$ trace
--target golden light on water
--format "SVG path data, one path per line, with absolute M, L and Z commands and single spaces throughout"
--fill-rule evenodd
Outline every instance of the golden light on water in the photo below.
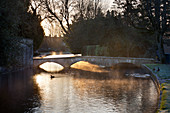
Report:
M 100 80 L 88 79 L 84 79 L 74 78 L 74 87 L 79 90 L 80 93 L 84 94 L 83 90 L 84 91 L 90 92 L 92 90 L 88 87 L 94 86 L 92 87 L 98 88 L 98 90 L 100 90 L 104 87 L 109 87 L 110 89 L 114 89 L 116 91 L 120 90 L 122 88 L 126 90 L 127 91 L 131 91 L 135 90 L 138 85 L 139 85 L 139 81 L 135 80 L 122 79 L 118 79 L 104 80 Z
M 44 70 L 48 72 L 58 72 L 64 69 L 65 68 L 61 65 L 53 62 L 47 62 L 45 63 L 40 65 L 39 67 Z
M 107 110 L 113 112 L 116 110 L 121 110 L 121 112 L 128 112 L 129 107 L 133 109 L 129 112 L 133 111 L 138 112 L 144 106 L 151 105 L 151 107 L 145 109 L 154 109 L 152 108 L 156 105 L 157 99 L 158 98 L 154 96 L 157 96 L 156 89 L 155 90 L 151 91 L 152 87 L 154 89 L 154 83 L 147 80 L 139 79 L 134 79 L 122 78 L 104 79 L 105 78 L 99 79 L 102 77 L 90 79 L 86 78 L 87 74 L 91 73 L 92 72 L 81 73 L 82 75 L 80 78 L 76 76 L 72 76 L 71 77 L 69 73 L 65 74 L 61 73 L 63 74 L 56 73 L 52 75 L 56 77 L 52 79 L 50 77 L 51 73 L 47 73 L 41 72 L 40 74 L 36 74 L 33 78 L 35 82 L 39 89 L 39 93 L 41 98 L 41 106 L 39 106 L 40 112 L 48 112 L 52 113 L 56 112 L 56 111 L 60 113 L 72 111 L 74 113 L 78 112 L 79 113 L 83 111 L 87 113 L 91 111 L 98 112 L 104 111 L 105 113 L 105 109 L 109 109 Z M 107 75 L 118 76 L 114 74 L 120 73 L 118 72 L 116 73 L 117 70 L 110 70 L 113 71 L 108 73 L 103 74 L 103 76 Z M 145 100 L 149 98 L 149 103 Z M 71 72 L 72 75 L 75 72 Z M 91 75 L 95 74 L 96 76 L 96 73 L 94 73 Z M 78 74 L 77 72 L 74 74 Z M 146 102 L 146 104 L 143 103 Z M 150 110 L 145 110 L 148 111 Z
M 108 71 L 97 65 L 89 63 L 89 62 L 84 61 L 80 61 L 76 63 L 72 65 L 71 64 L 71 68 L 78 69 L 86 71 L 97 72 L 108 72 Z
M 43 77 L 40 75 L 36 75 L 38 76 L 35 76 L 36 83 L 39 84 L 42 82 L 43 82 Z
M 44 113 L 48 112 L 49 113 L 53 113 L 57 112 L 59 113 L 63 113 L 63 109 L 64 111 L 67 107 L 66 105 L 69 103 L 67 97 L 68 99 L 68 95 L 70 95 L 70 93 L 68 94 L 70 86 L 72 86 L 71 80 L 70 77 L 65 77 L 68 75 L 64 74 L 54 74 L 52 75 L 56 77 L 53 79 L 51 79 L 50 76 L 51 74 L 41 72 L 43 73 L 37 74 L 33 77 L 35 78 L 33 78 L 39 89 L 39 93 L 41 98 L 41 101 L 40 112 Z M 38 110 L 37 112 L 39 112 Z

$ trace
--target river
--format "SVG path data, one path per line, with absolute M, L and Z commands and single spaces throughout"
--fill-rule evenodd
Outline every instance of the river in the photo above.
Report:
M 157 107 L 158 98 L 158 94 L 155 86 L 153 82 L 150 78 L 137 78 L 124 75 L 127 72 L 137 73 L 141 69 L 107 69 L 95 68 L 98 70 L 87 70 L 86 66 L 85 70 L 77 68 L 72 68 L 65 72 L 56 73 L 52 73 L 41 71 L 36 70 L 38 69 L 28 69 L 21 71 L 0 76 L 0 113 L 33 113 L 31 112 L 40 113 L 154 113 Z M 52 74 L 55 78 L 49 78 Z

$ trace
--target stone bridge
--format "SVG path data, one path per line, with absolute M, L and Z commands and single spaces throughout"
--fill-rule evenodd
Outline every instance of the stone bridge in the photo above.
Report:
M 155 60 L 151 58 L 138 58 L 122 57 L 113 57 L 97 56 L 78 56 L 76 57 L 72 57 L 56 58 L 34 58 L 33 61 L 33 66 L 36 67 L 37 67 L 42 64 L 46 62 L 53 62 L 57 63 L 61 65 L 65 68 L 68 68 L 73 64 L 80 61 L 88 61 L 90 63 L 100 65 L 107 67 L 110 67 L 116 64 L 121 63 L 129 63 L 134 64 L 138 66 L 140 66 L 142 64 L 146 64 L 155 63 Z

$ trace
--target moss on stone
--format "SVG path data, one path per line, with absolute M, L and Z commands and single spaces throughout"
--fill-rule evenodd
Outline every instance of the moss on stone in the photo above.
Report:
M 163 90 L 162 93 L 161 103 L 160 106 L 160 110 L 162 110 L 166 109 L 166 101 L 167 97 L 166 90 Z

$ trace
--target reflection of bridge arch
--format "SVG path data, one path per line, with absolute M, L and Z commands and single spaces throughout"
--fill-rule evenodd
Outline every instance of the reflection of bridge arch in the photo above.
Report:
M 37 67 L 44 63 L 48 62 L 52 62 L 57 63 L 61 65 L 66 68 L 70 67 L 71 65 L 77 62 L 82 61 L 84 60 L 79 58 L 74 57 L 70 58 L 72 57 L 69 58 L 50 58 L 36 59 L 34 57 L 34 63 L 33 63 L 35 68 L 36 67 Z
M 47 63 L 52 63 L 50 62 L 59 64 L 64 67 L 63 65 L 58 62 L 54 61 L 48 61 L 50 60 L 47 61 L 46 60 L 42 61 L 42 62 L 35 65 L 34 66 L 34 67 L 38 67 L 43 64 L 49 62 Z
M 148 64 L 156 62 L 153 60 L 155 59 L 149 58 L 136 58 L 120 57 L 111 57 L 95 56 L 82 56 L 80 57 L 75 57 L 59 58 L 41 58 L 43 59 L 34 58 L 34 64 L 33 62 L 34 67 L 37 67 L 42 64 L 46 62 L 54 62 L 59 64 L 66 68 L 68 68 L 73 64 L 80 61 L 87 61 L 87 62 L 99 65 L 104 65 L 102 66 L 110 67 L 116 64 L 121 63 L 131 63 L 136 65 L 139 66 L 142 64 Z

